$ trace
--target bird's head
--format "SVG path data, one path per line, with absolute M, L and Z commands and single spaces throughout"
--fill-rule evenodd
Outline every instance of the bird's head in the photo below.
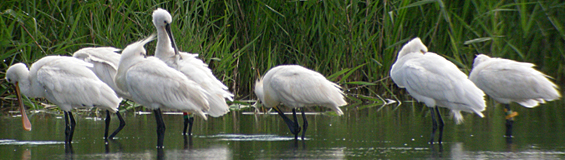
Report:
M 5 78 L 7 81 L 8 82 L 17 85 L 17 83 L 25 78 L 26 77 L 23 77 L 27 75 L 29 71 L 27 67 L 24 63 L 16 63 L 8 68 L 7 72 L 6 70 Z
M 475 67 L 479 65 L 481 63 L 486 61 L 490 59 L 490 57 L 486 55 L 482 54 L 480 54 L 476 56 L 474 60 L 473 67 Z
M 129 45 L 122 51 L 121 60 L 130 59 L 130 58 L 139 57 L 146 57 L 146 51 L 144 47 L 145 44 L 151 41 L 155 38 L 155 34 L 153 34 L 151 35 L 145 39 L 135 42 Z
M 19 85 L 20 81 L 25 80 L 29 80 L 28 75 L 29 77 L 29 71 L 27 67 L 24 63 L 16 63 L 8 68 L 5 79 L 10 83 L 14 84 L 15 86 L 16 91 L 16 95 L 18 99 L 18 103 L 20 107 L 20 113 L 22 114 L 22 118 L 23 126 L 26 131 L 31 131 L 31 124 L 26 114 L 21 95 L 20 87 Z M 27 88 L 26 91 L 27 93 Z
M 257 79 L 255 84 L 254 91 L 259 100 L 264 103 L 264 99 L 262 98 L 264 98 L 263 83 L 262 78 L 258 79 Z
M 173 35 L 172 34 L 170 26 L 171 26 L 172 21 L 172 17 L 170 13 L 168 11 L 161 8 L 159 8 L 153 11 L 153 13 L 152 18 L 153 16 L 153 22 L 159 33 L 162 29 L 163 31 L 164 29 L 167 34 L 171 43 L 171 47 L 174 49 L 175 55 L 179 55 L 179 51 L 177 46 Z
M 398 58 L 411 53 L 419 53 L 423 54 L 427 52 L 428 52 L 428 48 L 423 44 L 419 37 L 416 37 L 404 45 L 398 54 Z
M 164 27 L 171 24 L 172 22 L 172 17 L 170 13 L 168 11 L 161 8 L 157 8 L 159 9 L 154 10 L 152 16 L 153 18 L 153 22 L 155 26 L 159 28 L 160 27 Z

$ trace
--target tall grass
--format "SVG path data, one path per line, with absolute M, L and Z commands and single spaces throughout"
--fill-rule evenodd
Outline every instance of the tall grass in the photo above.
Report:
M 541 1 L 516 0 L 512 1 L 451 1 L 433 0 L 413 1 L 389 0 L 307 1 L 256 0 L 242 1 L 175 1 L 162 3 L 149 0 L 117 1 L 51 1 L 41 0 L 19 1 L 9 0 L 0 3 L 0 58 L 4 60 L 0 70 L 5 71 L 12 63 L 21 62 L 29 64 L 46 55 L 58 54 L 68 55 L 82 47 L 95 46 L 113 46 L 121 48 L 154 32 L 151 17 L 152 11 L 158 7 L 166 9 L 172 13 L 174 21 L 172 29 L 181 50 L 196 53 L 209 64 L 214 72 L 236 95 L 236 99 L 250 99 L 254 81 L 271 67 L 282 64 L 299 64 L 320 72 L 341 85 L 350 93 L 350 99 L 355 99 L 362 93 L 361 97 L 393 97 L 397 90 L 388 77 L 388 73 L 400 47 L 412 37 L 421 37 L 430 50 L 446 57 L 468 73 L 475 54 L 482 53 L 494 56 L 535 63 L 542 71 L 555 78 L 560 84 L 564 84 L 565 60 L 565 30 L 564 23 L 565 2 L 557 0 Z M 1 94 L 6 97 L 9 86 L 2 80 Z M 152 53 L 155 43 L 145 46 Z

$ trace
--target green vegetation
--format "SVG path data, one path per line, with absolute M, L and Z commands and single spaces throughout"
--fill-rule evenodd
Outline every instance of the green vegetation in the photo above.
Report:
M 272 67 L 281 64 L 299 64 L 320 72 L 347 89 L 349 99 L 353 101 L 372 100 L 378 97 L 392 98 L 399 91 L 388 77 L 388 72 L 400 47 L 411 38 L 418 36 L 427 44 L 430 51 L 436 52 L 446 57 L 468 74 L 475 54 L 484 53 L 488 55 L 535 63 L 539 69 L 551 76 L 560 84 L 565 83 L 565 18 L 565 2 L 557 0 L 548 0 L 483 1 L 479 0 L 463 1 L 454 0 L 446 1 L 437 0 L 407 1 L 396 0 L 388 1 L 329 1 L 263 0 L 241 1 L 179 1 L 159 3 L 151 0 L 113 1 L 17 0 L 5 0 L 0 5 L 0 59 L 4 60 L 0 68 L 0 76 L 4 77 L 3 72 L 13 63 L 22 62 L 29 64 L 46 55 L 69 55 L 80 48 L 91 46 L 113 46 L 121 48 L 154 32 L 151 16 L 152 11 L 158 7 L 166 9 L 172 13 L 174 21 L 172 29 L 181 50 L 196 53 L 210 65 L 217 77 L 230 87 L 238 99 L 253 99 L 252 90 L 255 79 Z M 6 91 L 12 87 L 2 79 L 0 94 L 4 97 L 11 94 Z M 154 49 L 154 42 L 146 46 L 150 54 Z

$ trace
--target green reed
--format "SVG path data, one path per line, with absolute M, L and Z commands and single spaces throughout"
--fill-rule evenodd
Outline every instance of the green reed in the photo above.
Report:
M 173 32 L 180 49 L 187 52 L 198 53 L 214 72 L 236 95 L 236 99 L 253 99 L 252 91 L 255 80 L 270 68 L 282 64 L 299 64 L 317 71 L 343 86 L 353 103 L 356 99 L 373 101 L 382 98 L 394 98 L 399 91 L 388 77 L 390 68 L 396 59 L 396 54 L 403 44 L 414 37 L 420 36 L 431 52 L 437 52 L 455 63 L 465 72 L 469 73 L 475 55 L 480 53 L 534 63 L 544 72 L 553 77 L 562 85 L 565 81 L 565 32 L 564 23 L 565 2 L 556 0 L 544 1 L 517 0 L 513 1 L 443 1 L 439 0 L 405 1 L 396 0 L 388 1 L 353 0 L 345 1 L 252 0 L 240 1 L 204 1 L 200 0 L 186 1 L 158 2 L 145 0 L 122 1 L 48 1 L 44 0 L 20 1 L 8 0 L 0 4 L 0 56 L 3 61 L 0 71 L 5 71 L 12 63 L 23 62 L 29 64 L 46 55 L 69 55 L 80 48 L 92 46 L 113 46 L 121 48 L 154 32 L 151 16 L 152 11 L 158 7 L 166 9 L 173 14 Z M 2 80 L 0 93 L 5 97 L 10 86 Z M 152 54 L 155 44 L 151 43 L 145 47 Z

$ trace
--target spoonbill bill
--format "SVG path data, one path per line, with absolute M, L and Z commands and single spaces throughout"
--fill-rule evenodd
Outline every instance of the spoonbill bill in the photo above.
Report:
M 123 91 L 117 87 L 114 81 L 114 78 L 116 74 L 120 58 L 119 49 L 112 47 L 86 47 L 79 50 L 73 53 L 73 57 L 80 59 L 93 65 L 91 69 L 96 75 L 97 77 L 113 89 L 118 96 L 127 99 L 131 99 L 129 93 Z M 106 126 L 108 126 L 111 118 L 109 110 L 106 113 Z M 120 121 L 120 128 L 123 128 L 125 126 L 125 122 L 119 115 Z M 116 135 L 112 134 L 109 138 L 106 134 L 104 138 L 114 139 L 112 138 Z M 105 128 L 107 134 L 108 128 Z
M 296 108 L 301 108 L 311 106 L 323 106 L 331 109 L 336 112 L 339 116 L 343 115 L 342 110 L 338 107 L 343 106 L 348 104 L 344 99 L 344 94 L 339 85 L 328 80 L 321 74 L 317 72 L 298 65 L 280 65 L 269 70 L 262 79 L 257 80 L 254 91 L 264 105 L 269 108 L 274 108 L 283 119 L 289 128 L 291 133 L 295 135 L 295 139 L 298 139 L 298 134 L 301 130 L 296 117 Z M 281 103 L 288 107 L 292 108 L 293 116 L 294 121 L 290 120 L 277 106 Z M 304 140 L 305 134 L 308 124 L 305 114 L 304 109 L 302 109 L 303 126 L 302 135 L 302 140 Z
M 109 86 L 103 82 L 88 68 L 93 66 L 83 61 L 71 57 L 61 56 L 46 56 L 33 63 L 29 71 L 25 64 L 21 63 L 17 63 L 9 67 L 6 73 L 6 80 L 15 85 L 22 114 L 22 118 L 25 118 L 24 123 L 24 129 L 31 130 L 31 126 L 21 103 L 21 99 L 20 92 L 28 97 L 37 98 L 43 97 L 55 104 L 64 111 L 65 123 L 65 144 L 71 144 L 76 123 L 71 112 L 71 108 L 90 108 L 95 107 L 105 109 L 116 113 L 122 123 L 123 120 L 118 112 L 118 107 L 121 100 Z M 114 137 L 122 128 L 121 126 L 112 133 Z M 108 131 L 108 126 L 106 126 L 105 138 L 107 139 Z
M 512 125 L 514 121 L 513 117 L 517 116 L 517 112 L 512 112 L 509 105 L 512 102 L 516 102 L 525 107 L 529 108 L 533 108 L 546 101 L 552 101 L 560 98 L 561 96 L 557 89 L 558 89 L 557 85 L 552 82 L 548 79 L 548 76 L 533 68 L 536 65 L 524 62 L 519 62 L 512 60 L 500 58 L 492 58 L 484 54 L 476 55 L 473 65 L 473 68 L 468 78 L 473 82 L 488 95 L 498 102 L 505 104 L 506 120 L 506 136 L 511 137 L 512 135 Z
M 115 80 L 117 86 L 124 91 L 130 93 L 132 100 L 150 109 L 153 109 L 157 125 L 157 148 L 163 148 L 164 135 L 165 131 L 165 125 L 162 117 L 161 108 L 166 108 L 192 112 L 206 120 L 207 116 L 203 113 L 209 110 L 209 105 L 207 101 L 208 93 L 195 82 L 188 79 L 180 72 L 168 66 L 162 61 L 154 57 L 146 57 L 146 51 L 143 46 L 154 39 L 154 34 L 146 39 L 128 45 L 122 52 Z
M 456 65 L 437 54 L 429 51 L 419 38 L 414 38 L 402 47 L 398 54 L 397 60 L 393 65 L 390 72 L 390 76 L 396 85 L 401 88 L 405 88 L 411 96 L 420 102 L 424 102 L 430 109 L 432 120 L 432 131 L 430 144 L 434 144 L 434 136 L 439 126 L 438 143 L 441 145 L 444 123 L 439 111 L 438 107 L 442 107 L 450 109 L 457 124 L 463 123 L 462 111 L 475 113 L 481 117 L 484 117 L 482 113 L 485 109 L 486 105 L 484 98 L 484 92 L 468 79 L 467 75 L 458 69 Z
M 172 21 L 172 17 L 168 11 L 160 8 L 153 11 L 153 23 L 157 30 L 157 43 L 155 52 L 155 56 L 165 62 L 169 66 L 176 69 L 181 72 L 190 80 L 194 81 L 207 91 L 210 95 L 207 100 L 209 102 L 210 110 L 206 113 L 213 117 L 217 117 L 222 116 L 229 112 L 229 107 L 226 102 L 225 99 L 232 101 L 234 95 L 228 91 L 228 87 L 215 77 L 211 69 L 202 60 L 197 58 L 199 54 L 192 54 L 179 51 L 170 28 Z M 187 115 L 186 111 L 184 114 L 184 124 L 183 135 L 191 135 L 193 122 L 193 117 Z M 188 127 L 188 134 L 187 131 L 187 125 Z

